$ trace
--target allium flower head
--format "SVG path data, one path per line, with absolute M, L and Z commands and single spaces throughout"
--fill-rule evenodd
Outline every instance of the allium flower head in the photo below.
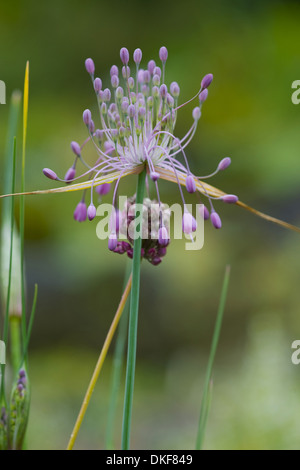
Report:
M 95 66 L 92 59 L 86 59 L 85 66 L 91 78 L 98 106 L 97 120 L 93 118 L 91 111 L 87 108 L 83 113 L 83 122 L 87 129 L 88 136 L 85 142 L 81 145 L 74 141 L 70 145 L 76 159 L 66 174 L 65 179 L 60 179 L 51 169 L 45 169 L 44 173 L 48 178 L 64 182 L 68 184 L 76 182 L 79 178 L 86 178 L 85 182 L 71 185 L 69 190 L 90 188 L 91 194 L 87 213 L 87 206 L 84 200 L 86 193 L 74 212 L 74 217 L 76 221 L 93 220 L 95 213 L 93 200 L 94 188 L 101 197 L 108 193 L 112 181 L 116 181 L 113 197 L 113 204 L 116 205 L 116 194 L 121 179 L 130 174 L 137 174 L 146 169 L 147 177 L 153 181 L 157 200 L 160 201 L 158 183 L 161 178 L 178 184 L 184 208 L 185 201 L 182 185 L 190 193 L 199 192 L 208 199 L 209 209 L 205 209 L 205 219 L 210 218 L 215 228 L 221 228 L 221 221 L 213 206 L 213 199 L 223 200 L 228 203 L 235 203 L 239 199 L 233 195 L 227 195 L 202 181 L 227 168 L 231 162 L 230 158 L 224 158 L 210 175 L 202 177 L 197 176 L 191 171 L 185 151 L 196 131 L 201 115 L 201 107 L 208 97 L 207 89 L 213 81 L 213 74 L 207 74 L 202 78 L 199 92 L 188 103 L 179 104 L 180 87 L 174 80 L 168 85 L 165 78 L 168 55 L 167 47 L 162 46 L 159 51 L 160 66 L 154 60 L 150 60 L 145 68 L 141 68 L 142 50 L 136 49 L 133 54 L 133 64 L 130 66 L 130 52 L 124 47 L 120 50 L 121 70 L 114 64 L 110 70 L 111 88 L 103 88 L 101 79 L 95 76 Z M 178 138 L 175 133 L 177 115 L 181 108 L 197 98 L 199 103 L 191 113 L 191 126 L 183 138 Z M 93 165 L 86 163 L 82 154 L 84 147 L 89 143 L 94 146 L 96 159 Z M 185 209 L 183 219 L 183 229 L 187 234 L 195 229 L 195 221 Z M 76 167 L 79 160 L 85 167 L 84 173 L 78 175 Z M 116 238 L 114 232 L 109 242 L 110 249 L 115 250 Z M 159 227 L 162 238 L 164 232 L 162 224 Z M 95 122 L 100 123 L 97 129 Z

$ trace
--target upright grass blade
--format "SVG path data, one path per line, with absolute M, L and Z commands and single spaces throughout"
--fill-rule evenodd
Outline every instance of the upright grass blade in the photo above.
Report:
M 133 257 L 132 274 L 132 286 L 130 304 L 130 313 L 129 324 L 128 343 L 127 364 L 126 375 L 125 392 L 123 416 L 122 439 L 122 450 L 128 450 L 130 446 L 130 437 L 132 413 L 135 373 L 136 359 L 137 341 L 138 319 L 139 304 L 140 284 L 140 276 L 141 254 L 142 240 L 141 236 L 135 236 Z M 138 218 L 138 205 L 143 204 L 144 193 L 145 189 L 145 172 L 143 171 L 138 177 L 136 200 L 136 207 L 135 218 Z M 137 225 L 135 228 L 135 234 L 137 234 Z
M 14 198 L 12 198 L 11 207 L 11 215 L 10 228 L 11 232 L 10 241 L 9 267 L 8 272 L 8 285 L 6 299 L 6 306 L 4 324 L 3 340 L 6 345 L 8 341 L 9 318 L 10 298 L 11 289 L 12 267 L 13 245 L 14 223 Z M 12 190 L 14 193 L 15 183 L 16 159 L 16 138 L 14 138 L 12 165 L 12 182 L 11 184 Z M 5 364 L 1 364 L 1 383 L 0 402 L 5 401 Z
M 21 241 L 20 245 L 21 249 L 21 280 L 22 302 L 22 330 L 23 352 L 24 350 L 24 344 L 26 337 L 26 301 L 25 282 L 24 259 L 24 241 L 25 219 L 25 200 L 24 196 L 21 196 L 20 205 L 20 235 Z M 24 85 L 23 106 L 23 131 L 22 154 L 22 161 L 21 184 L 21 192 L 23 193 L 25 190 L 25 173 L 26 151 L 27 130 L 28 116 L 29 85 L 29 61 L 26 65 Z
M 201 406 L 197 439 L 196 442 L 196 450 L 201 450 L 203 445 L 207 420 L 210 406 L 211 398 L 212 384 L 211 379 L 213 366 L 218 344 L 221 330 L 227 295 L 230 276 L 230 266 L 227 266 L 225 272 L 218 312 L 215 326 L 211 348 L 209 358 L 205 379 L 203 395 Z
M 114 424 L 116 413 L 118 394 L 120 388 L 124 355 L 128 329 L 129 302 L 127 302 L 122 316 L 119 325 L 114 356 L 110 398 L 108 410 L 108 416 L 106 432 L 106 449 L 114 449 L 113 441 Z M 125 274 L 124 289 L 131 272 L 131 264 L 128 263 Z

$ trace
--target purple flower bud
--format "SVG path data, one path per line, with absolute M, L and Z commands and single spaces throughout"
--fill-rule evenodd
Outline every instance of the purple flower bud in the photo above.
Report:
M 134 85 L 134 79 L 133 77 L 129 77 L 128 80 L 128 84 L 130 89 L 133 89 Z
M 86 205 L 82 200 L 77 206 L 74 212 L 74 219 L 79 222 L 83 222 L 86 220 L 87 216 L 87 207 Z
M 235 204 L 238 200 L 238 197 L 236 195 L 228 194 L 222 197 L 223 202 L 231 204 Z
M 22 384 L 18 384 L 17 388 L 19 392 L 21 392 L 25 389 L 24 388 Z
M 108 247 L 110 251 L 114 251 L 116 249 L 117 245 L 118 242 L 116 233 L 112 232 L 109 237 L 108 246 Z
M 138 72 L 137 79 L 139 83 L 143 83 L 144 77 L 144 70 L 140 69 Z
M 212 224 L 216 229 L 220 229 L 222 227 L 222 223 L 219 215 L 214 211 L 213 211 L 210 216 L 210 217 Z
M 96 208 L 92 202 L 89 206 L 87 212 L 88 218 L 91 222 L 96 216 Z
M 157 98 L 159 95 L 159 88 L 157 86 L 153 86 L 152 91 L 152 93 L 153 97 Z
M 100 141 L 102 141 L 104 136 L 104 131 L 99 129 L 98 128 L 95 132 L 95 137 Z
M 116 93 L 116 98 L 120 100 L 123 98 L 124 94 L 123 88 L 119 86 L 118 88 L 117 86 Z
M 91 120 L 89 124 L 89 130 L 91 134 L 93 134 L 95 130 L 95 125 L 93 120 Z
M 75 168 L 71 167 L 71 169 L 70 167 L 66 173 L 65 178 L 64 178 L 66 182 L 70 182 L 75 178 L 76 172 Z
M 85 63 L 85 67 L 87 71 L 90 75 L 94 75 L 95 69 L 94 61 L 90 58 L 86 59 Z
M 102 81 L 101 79 L 97 77 L 94 81 L 94 90 L 98 95 L 102 88 Z
M 222 159 L 219 164 L 218 166 L 218 170 L 222 171 L 226 169 L 231 164 L 231 160 L 230 157 L 225 157 L 227 158 Z
M 201 111 L 199 107 L 195 107 L 192 114 L 193 115 L 193 119 L 196 121 L 198 121 L 200 119 L 201 115 Z
M 190 213 L 186 211 L 183 216 L 182 223 L 182 228 L 183 232 L 187 234 L 191 234 L 192 232 L 196 231 L 197 225 L 197 223 L 195 219 Z
M 172 96 L 168 93 L 167 96 L 167 103 L 170 108 L 173 108 L 174 106 L 174 100 Z
M 148 70 L 151 75 L 152 75 L 154 70 L 156 66 L 156 64 L 154 60 L 150 60 L 148 63 Z
M 19 377 L 21 378 L 25 378 L 26 377 L 26 373 L 25 369 L 20 369 L 19 373 Z
M 108 194 L 111 188 L 111 184 L 109 183 L 105 183 L 100 185 L 99 184 L 96 188 L 96 192 L 101 196 L 105 196 L 104 195 Z
M 210 214 L 209 211 L 205 205 L 203 205 L 203 213 L 201 215 L 203 216 L 204 220 L 208 220 L 210 218 Z
M 142 108 L 139 108 L 138 112 L 138 116 L 140 119 L 144 119 L 146 114 L 146 109 L 144 107 L 140 107 Z
M 124 79 L 128 79 L 130 75 L 130 70 L 129 66 L 123 66 L 122 69 L 122 75 Z
M 80 156 L 81 152 L 81 150 L 80 146 L 76 141 L 72 141 L 71 144 L 71 149 L 76 156 Z
M 171 94 L 175 97 L 178 97 L 180 93 L 180 89 L 178 83 L 176 82 L 172 82 L 170 86 L 170 90 Z
M 165 226 L 163 226 L 159 228 L 158 237 L 159 244 L 163 247 L 166 247 L 169 243 L 169 237 L 168 232 Z
M 57 180 L 58 178 L 56 174 L 53 170 L 46 168 L 43 169 L 43 174 L 48 178 L 53 180 Z
M 159 178 L 160 176 L 158 172 L 154 171 L 153 170 L 150 174 L 150 177 L 152 181 L 156 182 Z
M 147 70 L 145 70 L 144 73 L 143 81 L 146 83 L 149 83 L 151 79 L 151 76 L 149 71 Z
M 119 73 L 119 70 L 117 66 L 115 65 L 113 65 L 110 70 L 110 74 L 112 78 L 113 75 L 117 75 L 118 77 Z
M 127 48 L 123 47 L 122 49 L 121 47 L 120 53 L 120 57 L 123 64 L 127 65 L 129 61 L 129 52 Z
M 204 103 L 206 100 L 208 96 L 208 90 L 205 88 L 206 89 L 202 90 L 199 96 L 199 98 L 200 104 Z
M 189 193 L 194 193 L 196 190 L 196 184 L 194 179 L 192 175 L 188 175 L 186 179 L 186 188 Z
M 207 74 L 207 76 L 206 74 L 202 80 L 201 85 L 202 90 L 206 89 L 210 85 L 213 80 L 213 75 L 211 74 Z
M 160 76 L 156 74 L 153 76 L 153 85 L 155 86 L 159 86 L 160 84 Z
M 111 142 L 107 141 L 105 141 L 104 144 L 104 148 L 106 153 L 108 154 L 115 150 L 115 148 Z
M 136 48 L 133 54 L 133 56 L 134 62 L 138 65 L 139 65 L 142 59 L 142 52 L 140 48 Z
M 108 102 L 109 101 L 111 100 L 111 92 L 109 88 L 106 88 L 103 92 L 103 100 Z
M 160 48 L 159 53 L 159 57 L 162 62 L 165 63 L 168 57 L 168 52 L 167 48 L 163 46 L 163 47 Z
M 128 114 L 130 118 L 134 118 L 136 112 L 135 107 L 134 105 L 129 105 L 128 108 Z
M 119 85 L 119 79 L 117 75 L 113 75 L 111 78 L 111 84 L 113 88 L 117 88 Z
M 166 98 L 168 90 L 166 85 L 164 84 L 162 84 L 160 88 L 160 94 L 162 98 Z
M 157 76 L 161 77 L 161 68 L 156 66 L 154 70 L 153 71 L 153 75 L 159 75 Z
M 155 266 L 159 265 L 162 261 L 160 257 L 157 256 L 155 257 L 151 260 L 151 264 Z
M 92 118 L 91 113 L 92 112 L 88 109 L 86 109 L 83 113 L 83 121 L 86 126 L 89 126 L 90 123 Z

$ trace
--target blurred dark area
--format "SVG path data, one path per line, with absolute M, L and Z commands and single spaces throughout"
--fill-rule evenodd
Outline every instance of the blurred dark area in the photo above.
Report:
M 30 93 L 26 180 L 27 190 L 55 187 L 55 183 L 43 177 L 42 169 L 49 166 L 62 176 L 74 161 L 69 142 L 85 140 L 86 132 L 82 120 L 83 109 L 90 108 L 96 113 L 96 100 L 83 62 L 88 56 L 94 59 L 98 76 L 109 86 L 109 71 L 112 64 L 120 65 L 119 50 L 124 45 L 132 52 L 137 46 L 142 49 L 144 66 L 152 58 L 158 61 L 159 46 L 166 45 L 169 52 L 166 70 L 167 85 L 176 79 L 181 87 L 180 103 L 196 94 L 205 73 L 215 74 L 197 131 L 186 152 L 193 172 L 204 175 L 213 172 L 222 158 L 230 156 L 233 162 L 228 170 L 217 175 L 210 183 L 227 192 L 237 194 L 242 201 L 264 212 L 300 226 L 300 169 L 299 142 L 300 106 L 291 104 L 292 82 L 300 78 L 300 1 L 190 1 L 142 2 L 66 1 L 38 2 L 31 0 L 0 3 L 0 78 L 7 84 L 7 104 L 14 89 L 22 89 L 26 61 L 30 60 Z M 193 448 L 204 372 L 218 306 L 225 266 L 230 263 L 232 272 L 223 330 L 217 357 L 214 398 L 206 445 L 211 448 L 291 448 L 299 445 L 296 390 L 300 386 L 297 368 L 290 363 L 291 343 L 300 336 L 299 235 L 258 218 L 240 208 L 217 202 L 216 207 L 223 220 L 222 230 L 214 230 L 209 221 L 205 227 L 205 242 L 202 251 L 185 251 L 183 241 L 173 240 L 163 263 L 156 268 L 143 261 L 142 270 L 134 446 L 138 447 L 169 448 Z M 122 293 L 126 259 L 108 251 L 106 242 L 96 238 L 96 222 L 79 224 L 73 220 L 73 212 L 81 197 L 79 193 L 27 197 L 26 202 L 26 266 L 28 298 L 31 303 L 35 281 L 39 286 L 38 310 L 31 343 L 33 399 L 30 437 L 33 448 L 63 448 L 94 365 Z M 103 447 L 106 407 L 109 391 L 109 368 L 107 364 L 79 443 L 80 448 Z M 175 134 L 182 137 L 191 126 L 193 103 L 180 110 Z M 161 199 L 170 205 L 180 201 L 177 185 L 160 181 Z M 9 106 L 0 105 L 0 156 L 3 163 Z M 136 178 L 130 177 L 121 183 L 120 192 L 131 196 L 135 191 Z M 101 430 L 93 420 L 96 412 L 101 415 Z M 21 154 L 21 144 L 18 140 L 18 159 Z M 104 202 L 112 201 L 109 193 Z M 157 432 L 157 419 L 162 424 Z

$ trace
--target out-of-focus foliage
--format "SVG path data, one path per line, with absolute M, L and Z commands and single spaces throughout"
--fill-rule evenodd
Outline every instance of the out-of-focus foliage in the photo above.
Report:
M 221 158 L 231 156 L 233 165 L 213 181 L 216 186 L 239 195 L 240 199 L 271 214 L 299 225 L 299 180 L 300 176 L 299 141 L 300 107 L 291 103 L 291 83 L 300 78 L 300 4 L 294 1 L 243 1 L 185 2 L 150 3 L 134 1 L 125 6 L 124 2 L 75 1 L 31 2 L 2 3 L 0 23 L 0 79 L 5 81 L 8 95 L 23 83 L 25 60 L 30 59 L 31 70 L 29 126 L 27 158 L 27 188 L 38 189 L 56 185 L 42 177 L 42 167 L 51 167 L 62 175 L 74 160 L 68 144 L 72 139 L 83 141 L 86 132 L 80 116 L 87 106 L 96 111 L 95 100 L 89 77 L 84 69 L 84 58 L 91 56 L 95 59 L 97 73 L 109 86 L 109 67 L 119 61 L 119 47 L 142 48 L 145 61 L 157 58 L 160 45 L 168 46 L 167 81 L 177 80 L 181 87 L 181 102 L 197 92 L 202 75 L 211 71 L 215 78 L 203 110 L 198 131 L 187 152 L 195 174 L 206 174 L 215 168 Z M 299 236 L 262 221 L 238 208 L 219 204 L 218 208 L 223 220 L 223 229 L 217 232 L 207 224 L 204 248 L 198 252 L 187 252 L 180 241 L 173 241 L 160 267 L 143 265 L 137 389 L 135 408 L 135 447 L 193 448 L 196 432 L 196 408 L 200 406 L 201 382 L 214 323 L 225 263 L 231 263 L 232 274 L 222 337 L 217 359 L 212 408 L 206 444 L 208 448 L 290 448 L 299 446 L 298 403 L 298 369 L 290 363 L 291 343 L 300 336 L 299 304 Z M 80 196 L 76 194 L 27 198 L 26 219 L 27 274 L 29 283 L 39 281 L 40 297 L 33 339 L 32 383 L 33 393 L 29 443 L 38 448 L 64 448 L 90 374 L 121 294 L 125 259 L 108 252 L 106 243 L 96 239 L 96 223 L 77 224 L 73 221 L 72 214 Z M 109 375 L 108 364 L 78 443 L 81 448 L 103 446 Z M 182 137 L 191 123 L 192 104 L 180 111 L 176 133 Z M 160 185 L 163 202 L 180 201 L 175 186 L 162 181 Z M 8 106 L 0 105 L 0 138 L 2 143 L 6 130 Z M 131 195 L 136 187 L 132 178 L 121 184 L 121 193 Z

